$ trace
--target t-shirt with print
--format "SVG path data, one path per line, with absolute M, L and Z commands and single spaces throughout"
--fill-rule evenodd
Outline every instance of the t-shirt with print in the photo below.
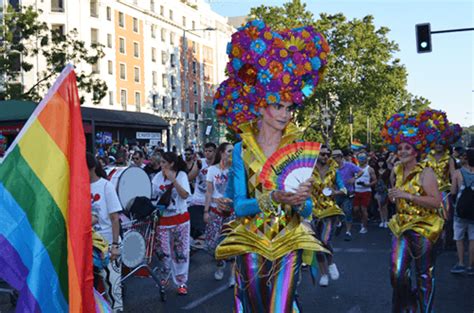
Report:
M 206 181 L 213 184 L 213 191 L 212 198 L 220 198 L 224 197 L 228 182 L 229 178 L 229 169 L 221 169 L 219 165 L 213 165 L 208 168 L 207 176 Z M 215 202 L 211 202 L 211 207 L 217 207 L 217 204 Z
M 153 179 L 152 183 L 153 193 L 153 197 L 158 199 L 170 188 L 172 188 L 170 204 L 165 208 L 162 215 L 167 217 L 182 214 L 186 212 L 188 206 L 186 200 L 180 197 L 176 189 L 171 181 L 167 179 L 165 179 L 163 173 L 159 172 Z M 186 191 L 190 194 L 190 187 L 187 175 L 184 171 L 180 171 L 177 175 L 176 179 L 178 184 Z
M 190 205 L 204 205 L 205 201 L 205 196 L 207 188 L 207 185 L 206 178 L 209 166 L 205 158 L 201 159 L 200 158 L 201 168 L 197 176 L 195 179 L 195 185 L 194 193 L 190 199 Z
M 101 177 L 99 180 L 91 184 L 91 202 L 94 213 L 98 216 L 98 223 L 93 228 L 110 243 L 113 243 L 112 223 L 110 218 L 110 214 L 122 211 L 122 207 L 113 184 L 109 181 Z
M 353 183 L 349 183 L 350 178 L 354 178 L 355 174 L 359 173 L 361 170 L 359 167 L 350 162 L 344 162 L 342 166 L 337 170 L 340 174 L 344 183 L 345 188 L 347 189 L 348 193 L 353 193 L 354 191 L 354 185 Z

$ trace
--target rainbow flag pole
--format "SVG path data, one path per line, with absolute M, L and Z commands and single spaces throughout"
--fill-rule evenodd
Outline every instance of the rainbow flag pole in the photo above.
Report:
M 75 74 L 72 65 L 67 65 L 53 86 L 38 106 L 6 153 L 0 167 L 0 277 L 20 292 L 16 308 L 17 312 L 96 312 L 93 290 L 91 223 L 90 206 L 90 187 L 85 157 L 85 141 Z

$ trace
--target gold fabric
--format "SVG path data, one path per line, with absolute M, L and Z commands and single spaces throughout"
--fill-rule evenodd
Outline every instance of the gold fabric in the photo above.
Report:
M 328 162 L 329 168 L 324 178 L 322 179 L 317 168 L 314 169 L 313 176 L 314 180 L 312 193 L 313 205 L 313 215 L 319 219 L 331 216 L 344 215 L 343 211 L 337 205 L 332 197 L 325 196 L 323 193 L 323 189 L 327 187 L 329 188 L 336 189 L 336 174 L 338 166 L 337 162 L 329 158 Z
M 315 237 L 310 229 L 302 224 L 302 217 L 289 206 L 281 205 L 281 208 L 271 210 L 267 207 L 261 212 L 253 216 L 238 218 L 230 224 L 225 238 L 217 248 L 215 254 L 217 259 L 224 259 L 234 256 L 249 253 L 256 253 L 271 261 L 278 259 L 290 252 L 299 249 L 329 253 Z M 267 158 L 260 147 L 256 140 L 258 131 L 256 122 L 240 125 L 242 142 L 242 156 L 247 176 L 247 183 L 248 197 L 259 199 L 259 205 L 273 205 L 267 199 L 269 191 L 264 190 L 262 184 L 258 181 L 258 177 Z M 301 137 L 301 133 L 294 124 L 290 123 L 284 131 L 279 148 L 294 142 Z
M 437 161 L 434 155 L 436 153 L 433 149 L 428 155 L 426 159 L 428 166 L 432 168 L 436 175 L 439 188 L 441 192 L 449 191 L 451 186 L 450 181 L 449 168 L 449 164 L 450 156 L 448 151 L 446 150 L 443 156 Z
M 397 211 L 388 224 L 393 233 L 398 237 L 404 232 L 408 230 L 412 230 L 424 236 L 434 243 L 437 240 L 443 228 L 444 221 L 439 215 L 436 209 L 425 208 L 415 204 L 405 199 L 397 199 L 396 203 Z M 407 176 L 404 181 L 403 176 L 403 164 L 397 164 L 394 168 L 394 172 L 396 176 L 396 182 L 395 187 L 401 190 L 415 195 L 422 196 L 426 194 L 421 185 L 420 180 L 420 176 L 424 168 L 428 166 L 428 162 L 423 162 L 418 164 Z

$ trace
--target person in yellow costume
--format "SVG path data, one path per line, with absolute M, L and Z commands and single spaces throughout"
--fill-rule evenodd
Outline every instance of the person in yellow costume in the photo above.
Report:
M 433 312 L 434 290 L 434 271 L 436 252 L 436 244 L 443 228 L 444 221 L 438 212 L 441 205 L 441 198 L 435 173 L 429 166 L 427 162 L 419 162 L 434 144 L 439 131 L 434 127 L 430 118 L 431 112 L 427 110 L 414 115 L 407 115 L 403 113 L 397 113 L 387 120 L 382 130 L 382 136 L 389 149 L 397 151 L 400 162 L 395 165 L 391 174 L 391 180 L 393 188 L 389 189 L 389 200 L 396 204 L 396 213 L 389 222 L 388 226 L 393 233 L 391 253 L 390 271 L 391 283 L 393 288 L 392 301 L 392 313 L 417 312 L 418 308 L 424 313 Z M 412 288 L 411 266 L 414 262 L 416 287 Z
M 329 48 L 323 37 L 310 26 L 276 32 L 272 30 L 261 21 L 256 20 L 249 22 L 233 34 L 227 50 L 230 59 L 227 68 L 229 78 L 220 85 L 214 98 L 214 107 L 219 118 L 243 140 L 235 145 L 232 158 L 231 179 L 226 194 L 231 200 L 237 218 L 229 226 L 225 237 L 216 249 L 216 259 L 236 258 L 235 284 L 233 312 L 272 313 L 296 313 L 300 311 L 295 295 L 302 259 L 303 250 L 325 252 L 329 253 L 315 237 L 310 228 L 301 222 L 311 214 L 313 206 L 311 198 L 311 181 L 303 182 L 295 193 L 276 190 L 265 190 L 258 178 L 264 164 L 271 155 L 282 147 L 301 140 L 302 132 L 292 121 L 293 112 L 302 106 L 303 99 L 311 95 L 321 78 Z
M 333 249 L 330 242 L 336 225 L 339 221 L 339 216 L 344 216 L 343 212 L 336 203 L 333 197 L 347 193 L 343 182 L 337 170 L 339 166 L 337 162 L 330 158 L 331 152 L 327 146 L 322 145 L 315 168 L 312 176 L 313 180 L 312 188 L 313 204 L 313 209 L 312 213 L 313 217 L 312 224 L 317 239 L 321 241 L 327 249 L 333 253 Z M 319 285 L 324 287 L 329 285 L 329 277 L 333 280 L 339 279 L 339 271 L 333 259 L 333 255 L 324 253 L 316 253 L 316 258 L 321 274 Z M 304 259 L 305 263 L 308 260 Z

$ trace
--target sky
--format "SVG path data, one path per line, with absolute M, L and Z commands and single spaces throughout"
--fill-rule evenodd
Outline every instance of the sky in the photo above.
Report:
M 331 14 L 342 13 L 349 19 L 361 18 L 367 15 L 374 15 L 374 22 L 377 27 L 386 26 L 391 30 L 388 35 L 390 39 L 398 43 L 400 50 L 396 55 L 406 67 L 408 72 L 408 91 L 415 95 L 422 96 L 430 100 L 432 108 L 445 111 L 450 121 L 465 126 L 474 125 L 474 31 L 469 31 L 439 34 L 432 34 L 432 52 L 420 54 L 416 53 L 415 25 L 421 23 L 431 23 L 431 31 L 466 28 L 474 28 L 474 1 L 470 0 L 353 0 L 302 0 L 306 5 L 307 10 L 313 13 L 316 18 L 322 12 Z M 213 10 L 224 16 L 241 16 L 249 14 L 251 8 L 261 5 L 274 6 L 279 6 L 288 1 L 276 0 L 208 0 Z

